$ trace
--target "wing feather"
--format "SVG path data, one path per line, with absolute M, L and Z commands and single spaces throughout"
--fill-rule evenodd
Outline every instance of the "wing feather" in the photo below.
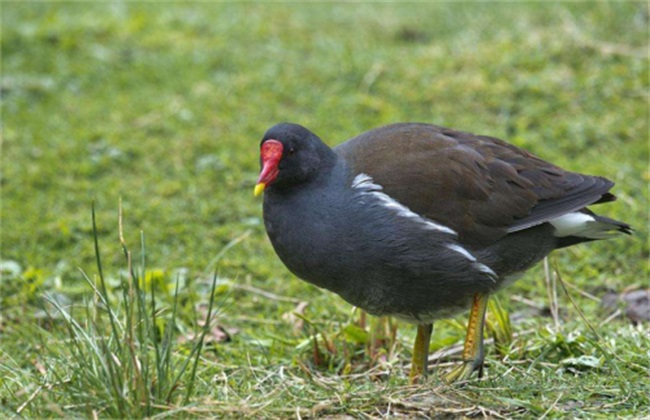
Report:
M 338 146 L 334 150 L 347 161 L 353 174 L 366 173 L 384 188 L 384 192 L 413 211 L 457 231 L 464 243 L 478 248 L 488 246 L 509 233 L 526 229 L 597 202 L 611 201 L 615 197 L 608 192 L 614 184 L 605 178 L 580 174 L 566 171 L 523 150 L 496 138 L 457 131 L 427 124 L 406 123 L 391 125 L 366 132 Z

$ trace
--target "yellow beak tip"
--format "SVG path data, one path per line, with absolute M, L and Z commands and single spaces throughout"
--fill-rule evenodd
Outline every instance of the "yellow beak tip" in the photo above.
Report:
M 266 186 L 266 184 L 261 182 L 256 185 L 254 189 L 254 196 L 256 197 L 260 195 L 264 190 Z

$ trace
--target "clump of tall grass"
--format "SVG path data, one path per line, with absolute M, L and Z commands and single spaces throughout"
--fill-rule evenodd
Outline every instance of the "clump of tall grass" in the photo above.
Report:
M 45 297 L 55 310 L 52 316 L 61 319 L 67 334 L 65 342 L 56 344 L 43 342 L 46 375 L 45 383 L 41 387 L 58 394 L 64 405 L 78 413 L 86 411 L 89 417 L 132 418 L 146 417 L 180 408 L 188 404 L 193 394 L 198 364 L 206 335 L 214 314 L 216 275 L 213 277 L 206 320 L 200 334 L 196 334 L 193 343 L 180 345 L 177 339 L 178 324 L 179 282 L 177 278 L 173 299 L 165 305 L 157 303 L 156 288 L 153 282 L 146 282 L 145 236 L 141 234 L 141 267 L 135 267 L 132 256 L 123 239 L 121 209 L 119 216 L 119 235 L 127 269 L 120 279 L 121 293 L 109 293 L 102 264 L 93 205 L 92 218 L 97 274 L 92 278 L 82 271 L 83 278 L 93 291 L 93 298 L 85 302 L 79 314 L 77 306 L 66 307 L 52 297 Z

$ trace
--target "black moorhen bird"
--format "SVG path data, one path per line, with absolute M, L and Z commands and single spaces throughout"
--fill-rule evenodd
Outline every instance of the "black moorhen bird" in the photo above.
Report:
M 510 282 L 555 249 L 632 232 L 629 225 L 594 213 L 585 206 L 616 200 L 609 191 L 615 184 L 605 178 L 566 171 L 502 140 L 427 124 L 411 123 L 394 124 L 366 132 L 332 149 L 313 133 L 300 125 L 283 123 L 268 129 L 261 142 L 261 173 L 254 191 L 256 196 L 264 191 L 264 221 L 268 235 L 277 254 L 290 271 L 303 280 L 336 293 L 350 303 L 378 316 L 392 316 L 418 325 L 410 375 L 411 383 L 425 375 L 433 320 L 471 308 L 463 354 L 463 363 L 446 376 L 449 381 L 467 378 L 483 365 L 483 325 L 488 296 Z

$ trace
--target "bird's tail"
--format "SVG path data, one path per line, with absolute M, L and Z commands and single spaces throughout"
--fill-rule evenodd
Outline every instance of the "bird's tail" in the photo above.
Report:
M 556 229 L 555 235 L 558 239 L 558 247 L 561 248 L 583 242 L 611 238 L 617 236 L 622 233 L 630 235 L 633 229 L 626 223 L 622 222 L 603 216 L 598 215 L 585 208 L 576 212 L 569 213 L 549 221 L 550 224 Z

